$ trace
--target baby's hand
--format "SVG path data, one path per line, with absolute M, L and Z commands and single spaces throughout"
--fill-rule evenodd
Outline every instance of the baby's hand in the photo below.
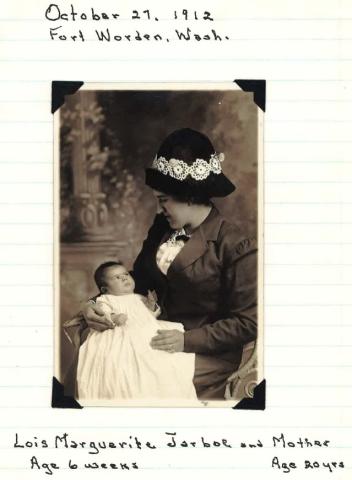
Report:
M 158 317 L 161 312 L 161 310 L 158 304 L 157 303 L 156 296 L 155 292 L 152 292 L 148 290 L 148 296 L 146 297 L 141 297 L 142 300 L 145 305 L 151 312 L 155 317 Z
M 121 326 L 125 324 L 126 323 L 128 318 L 126 314 L 116 314 L 112 313 L 111 315 L 111 319 L 113 323 L 117 326 Z

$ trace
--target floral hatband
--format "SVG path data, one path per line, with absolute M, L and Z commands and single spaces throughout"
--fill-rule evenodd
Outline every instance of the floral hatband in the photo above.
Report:
M 208 161 L 201 159 L 196 159 L 190 166 L 182 160 L 171 158 L 173 159 L 168 160 L 163 157 L 155 157 L 155 158 L 152 164 L 152 168 L 175 179 L 182 181 L 186 179 L 189 176 L 196 180 L 204 180 L 212 173 L 219 175 L 222 174 L 221 163 L 224 159 L 224 153 L 213 153 Z

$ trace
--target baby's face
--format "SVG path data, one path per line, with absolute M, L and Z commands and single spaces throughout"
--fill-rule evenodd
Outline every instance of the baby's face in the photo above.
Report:
M 106 269 L 104 274 L 104 278 L 106 287 L 106 293 L 113 295 L 122 295 L 129 294 L 134 292 L 135 284 L 133 279 L 129 273 L 124 266 L 111 266 Z

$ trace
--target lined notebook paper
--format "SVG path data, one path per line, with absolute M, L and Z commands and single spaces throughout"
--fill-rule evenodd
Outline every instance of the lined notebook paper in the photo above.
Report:
M 1 305 L 0 328 L 0 467 L 2 479 L 43 478 L 48 474 L 59 478 L 113 477 L 117 473 L 101 464 L 116 464 L 120 475 L 178 478 L 183 474 L 212 479 L 215 473 L 267 479 L 289 474 L 289 478 L 351 478 L 351 408 L 352 222 L 351 109 L 352 67 L 351 47 L 352 7 L 349 2 L 270 1 L 266 2 L 187 2 L 188 20 L 180 4 L 151 0 L 147 2 L 73 2 L 74 17 L 69 2 L 58 1 L 57 6 L 44 1 L 29 2 L 3 1 L 0 16 L 0 239 Z M 266 104 L 264 141 L 265 239 L 265 307 L 264 372 L 267 384 L 266 411 L 238 411 L 230 409 L 143 409 L 89 408 L 73 410 L 51 409 L 52 378 L 54 373 L 53 244 L 53 118 L 51 112 L 51 80 L 78 80 L 89 82 L 230 82 L 236 79 L 266 79 Z M 142 34 L 161 35 L 163 40 L 129 40 L 99 41 L 96 29 L 118 36 Z M 98 442 L 126 442 L 125 449 L 96 447 Z M 95 446 L 64 447 L 68 441 L 96 442 Z M 91 20 L 93 6 L 97 16 L 119 14 L 119 19 Z M 210 35 L 211 39 L 198 41 L 193 35 Z M 213 446 L 224 439 L 233 447 Z M 209 12 L 214 20 L 207 24 L 203 12 Z M 83 466 L 94 461 L 100 465 L 98 469 Z M 181 30 L 191 40 L 179 40 Z M 79 20 L 82 11 L 90 18 Z M 129 472 L 119 464 L 131 466 Z

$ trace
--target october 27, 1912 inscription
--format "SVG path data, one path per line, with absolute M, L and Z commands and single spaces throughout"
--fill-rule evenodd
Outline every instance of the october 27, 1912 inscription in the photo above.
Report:
M 49 28 L 49 36 L 52 41 L 65 41 L 82 42 L 94 40 L 101 43 L 120 42 L 130 43 L 135 42 L 170 42 L 177 41 L 186 42 L 193 41 L 197 42 L 206 41 L 221 42 L 229 40 L 229 35 L 218 32 L 214 25 L 214 17 L 212 13 L 206 10 L 200 11 L 184 9 L 171 10 L 167 18 L 162 18 L 149 9 L 132 9 L 126 12 L 111 11 L 107 12 L 95 7 L 90 7 L 85 10 L 77 10 L 72 3 L 69 8 L 61 7 L 57 4 L 51 3 L 45 11 L 45 19 L 53 24 Z M 195 21 L 198 26 L 197 31 L 190 27 L 191 21 L 193 26 Z

